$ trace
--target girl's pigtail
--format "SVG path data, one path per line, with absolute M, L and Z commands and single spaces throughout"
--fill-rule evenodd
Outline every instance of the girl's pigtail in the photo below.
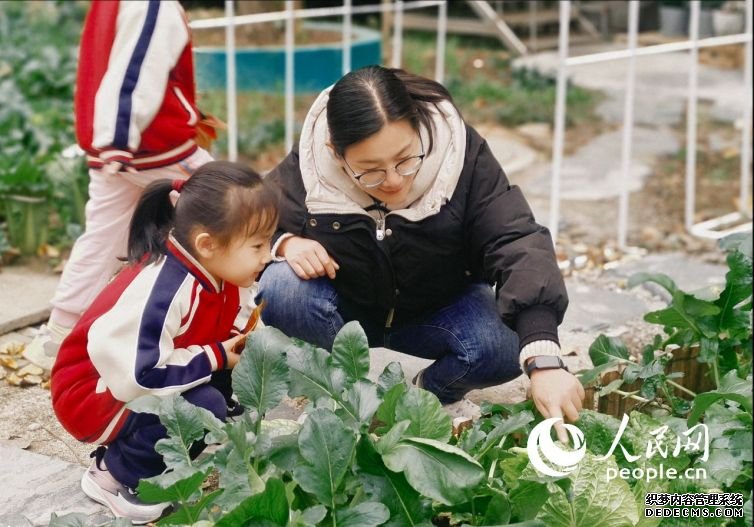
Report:
M 166 241 L 174 220 L 174 207 L 170 199 L 170 194 L 173 189 L 172 181 L 168 179 L 161 179 L 153 182 L 146 187 L 135 209 L 130 225 L 128 243 L 128 254 L 127 259 L 129 263 L 139 263 L 146 257 L 145 265 L 155 261 L 166 252 Z

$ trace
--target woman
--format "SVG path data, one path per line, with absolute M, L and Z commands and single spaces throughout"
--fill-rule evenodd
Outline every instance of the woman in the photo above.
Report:
M 469 390 L 506 383 L 531 366 L 532 396 L 542 415 L 577 420 L 584 392 L 578 380 L 561 365 L 557 328 L 569 303 L 548 230 L 537 224 L 519 188 L 511 185 L 483 139 L 463 120 L 446 89 L 439 83 L 398 70 L 372 66 L 349 73 L 320 95 L 306 116 L 299 146 L 268 176 L 282 188 L 281 219 L 273 248 L 274 260 L 261 277 L 259 299 L 268 301 L 262 320 L 290 335 L 330 349 L 335 335 L 345 322 L 358 319 L 368 335 L 370 346 L 381 346 L 436 361 L 418 375 L 414 382 L 437 395 L 444 404 L 460 401 Z M 559 426 L 560 439 L 565 440 L 565 431 Z

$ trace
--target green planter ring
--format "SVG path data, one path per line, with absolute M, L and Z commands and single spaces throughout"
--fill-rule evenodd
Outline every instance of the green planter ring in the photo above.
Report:
M 282 92 L 285 84 L 285 47 L 279 46 L 263 47 L 236 47 L 236 73 L 238 91 Z M 342 75 L 342 41 L 322 44 L 297 45 L 294 52 L 295 92 L 301 93 L 321 91 L 336 82 Z M 224 47 L 197 47 L 194 52 L 197 85 L 200 91 L 217 90 L 226 89 L 226 53 Z M 353 39 L 351 50 L 351 68 L 355 69 L 369 65 L 381 63 L 381 34 L 377 31 L 361 27 L 352 27 Z M 341 24 L 312 23 L 302 26 L 305 28 L 331 32 L 337 35 L 341 34 L 342 28 Z
M 47 198 L 35 196 L 5 195 L 2 199 L 5 209 L 9 240 L 12 245 L 18 248 L 23 255 L 34 255 L 40 246 L 47 242 L 49 222 L 49 206 Z

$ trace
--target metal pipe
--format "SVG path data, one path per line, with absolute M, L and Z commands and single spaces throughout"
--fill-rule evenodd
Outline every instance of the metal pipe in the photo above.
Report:
M 351 0 L 344 0 L 343 30 L 342 57 L 342 74 L 344 75 L 351 71 L 351 58 L 352 36 L 352 4 Z
M 559 19 L 560 23 L 559 32 L 558 68 L 556 94 L 552 170 L 549 227 L 554 244 L 557 244 L 560 209 L 560 190 L 561 168 L 563 156 L 565 124 L 567 78 L 567 65 L 570 16 L 570 0 L 566 0 L 559 3 Z
M 628 59 L 628 66 L 626 74 L 626 90 L 624 102 L 624 112 L 621 175 L 619 202 L 618 227 L 618 245 L 622 248 L 627 247 L 629 203 L 629 183 L 631 176 L 632 135 L 634 122 L 635 78 L 636 50 L 638 38 L 639 0 L 631 0 L 629 4 L 628 37 L 628 50 L 634 52 Z
M 754 15 L 752 7 L 753 0 L 747 0 L 746 5 L 746 34 L 750 37 L 745 46 L 745 52 L 744 71 L 746 91 L 744 92 L 748 94 L 744 99 L 745 102 L 742 131 L 741 160 L 741 179 L 739 201 L 739 211 L 743 214 L 751 217 L 752 212 L 747 205 L 749 200 L 749 186 L 752 140 L 752 101 L 751 96 L 753 87 L 752 84 L 752 18 Z
M 295 123 L 294 119 L 295 111 L 294 113 L 295 75 L 294 63 L 295 51 L 295 29 L 294 6 L 293 0 L 288 0 L 286 3 L 286 14 L 288 15 L 285 21 L 285 148 L 287 153 L 293 148 L 293 143 Z
M 538 28 L 536 19 L 537 15 L 538 0 L 530 0 L 528 4 L 529 8 L 529 35 L 530 41 L 529 46 L 532 50 L 537 51 L 538 49 L 537 36 L 538 38 Z
M 259 23 L 280 21 L 284 21 L 287 15 L 285 10 L 267 13 L 260 13 L 238 16 L 235 20 L 235 26 Z M 294 10 L 294 16 L 298 19 L 343 16 L 346 12 L 344 6 L 336 7 L 301 9 Z M 193 21 L 189 24 L 192 29 L 223 28 L 228 24 L 228 16 Z M 382 5 L 369 5 L 352 7 L 350 12 L 354 15 L 384 12 L 393 10 L 393 6 L 389 4 Z M 420 9 L 439 6 L 447 2 L 443 0 L 419 0 L 417 1 L 404 3 L 404 10 Z
M 226 0 L 225 5 L 226 18 L 230 21 L 226 27 L 226 98 L 228 129 L 228 159 L 231 161 L 236 161 L 238 156 L 237 109 L 236 74 L 235 32 L 234 15 L 234 4 L 233 0 Z
M 445 52 L 446 44 L 447 22 L 447 4 L 443 2 L 438 5 L 438 18 L 437 41 L 435 75 L 435 80 L 440 83 L 444 83 L 445 69 Z
M 649 46 L 644 46 L 636 50 L 636 56 L 640 57 L 673 52 L 688 51 L 695 47 L 702 48 L 751 42 L 751 34 L 744 34 L 740 34 L 706 38 L 697 41 L 696 46 L 689 41 L 675 42 Z M 628 50 L 618 50 L 606 52 L 584 55 L 569 58 L 567 62 L 569 66 L 576 66 L 629 58 L 630 54 Z
M 397 0 L 395 3 L 395 11 L 393 31 L 392 54 L 392 58 L 391 63 L 393 68 L 400 68 L 402 63 L 402 50 L 403 16 L 404 4 L 403 0 Z
M 686 193 L 685 212 L 685 227 L 690 232 L 694 222 L 696 199 L 696 153 L 697 119 L 698 75 L 698 48 L 694 44 L 690 51 L 689 85 L 687 109 L 687 131 L 685 189 Z M 692 43 L 697 44 L 699 33 L 699 24 L 700 4 L 699 0 L 692 0 L 691 3 L 689 35 Z

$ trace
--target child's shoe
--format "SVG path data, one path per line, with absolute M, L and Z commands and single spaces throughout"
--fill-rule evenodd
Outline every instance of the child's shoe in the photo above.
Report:
M 32 342 L 27 345 L 23 353 L 24 358 L 36 365 L 46 370 L 51 370 L 54 364 L 61 343 L 70 332 L 70 329 L 51 322 L 46 323 L 38 329 L 37 333 Z
M 92 499 L 108 507 L 117 518 L 126 518 L 138 525 L 147 523 L 159 519 L 170 504 L 166 503 L 149 504 L 141 501 L 132 489 L 118 482 L 110 473 L 101 459 L 101 454 L 97 456 L 84 474 L 81 481 L 81 487 L 85 494 Z
M 232 399 L 227 401 L 227 417 L 230 419 L 243 415 L 245 411 L 245 407 L 238 402 Z

